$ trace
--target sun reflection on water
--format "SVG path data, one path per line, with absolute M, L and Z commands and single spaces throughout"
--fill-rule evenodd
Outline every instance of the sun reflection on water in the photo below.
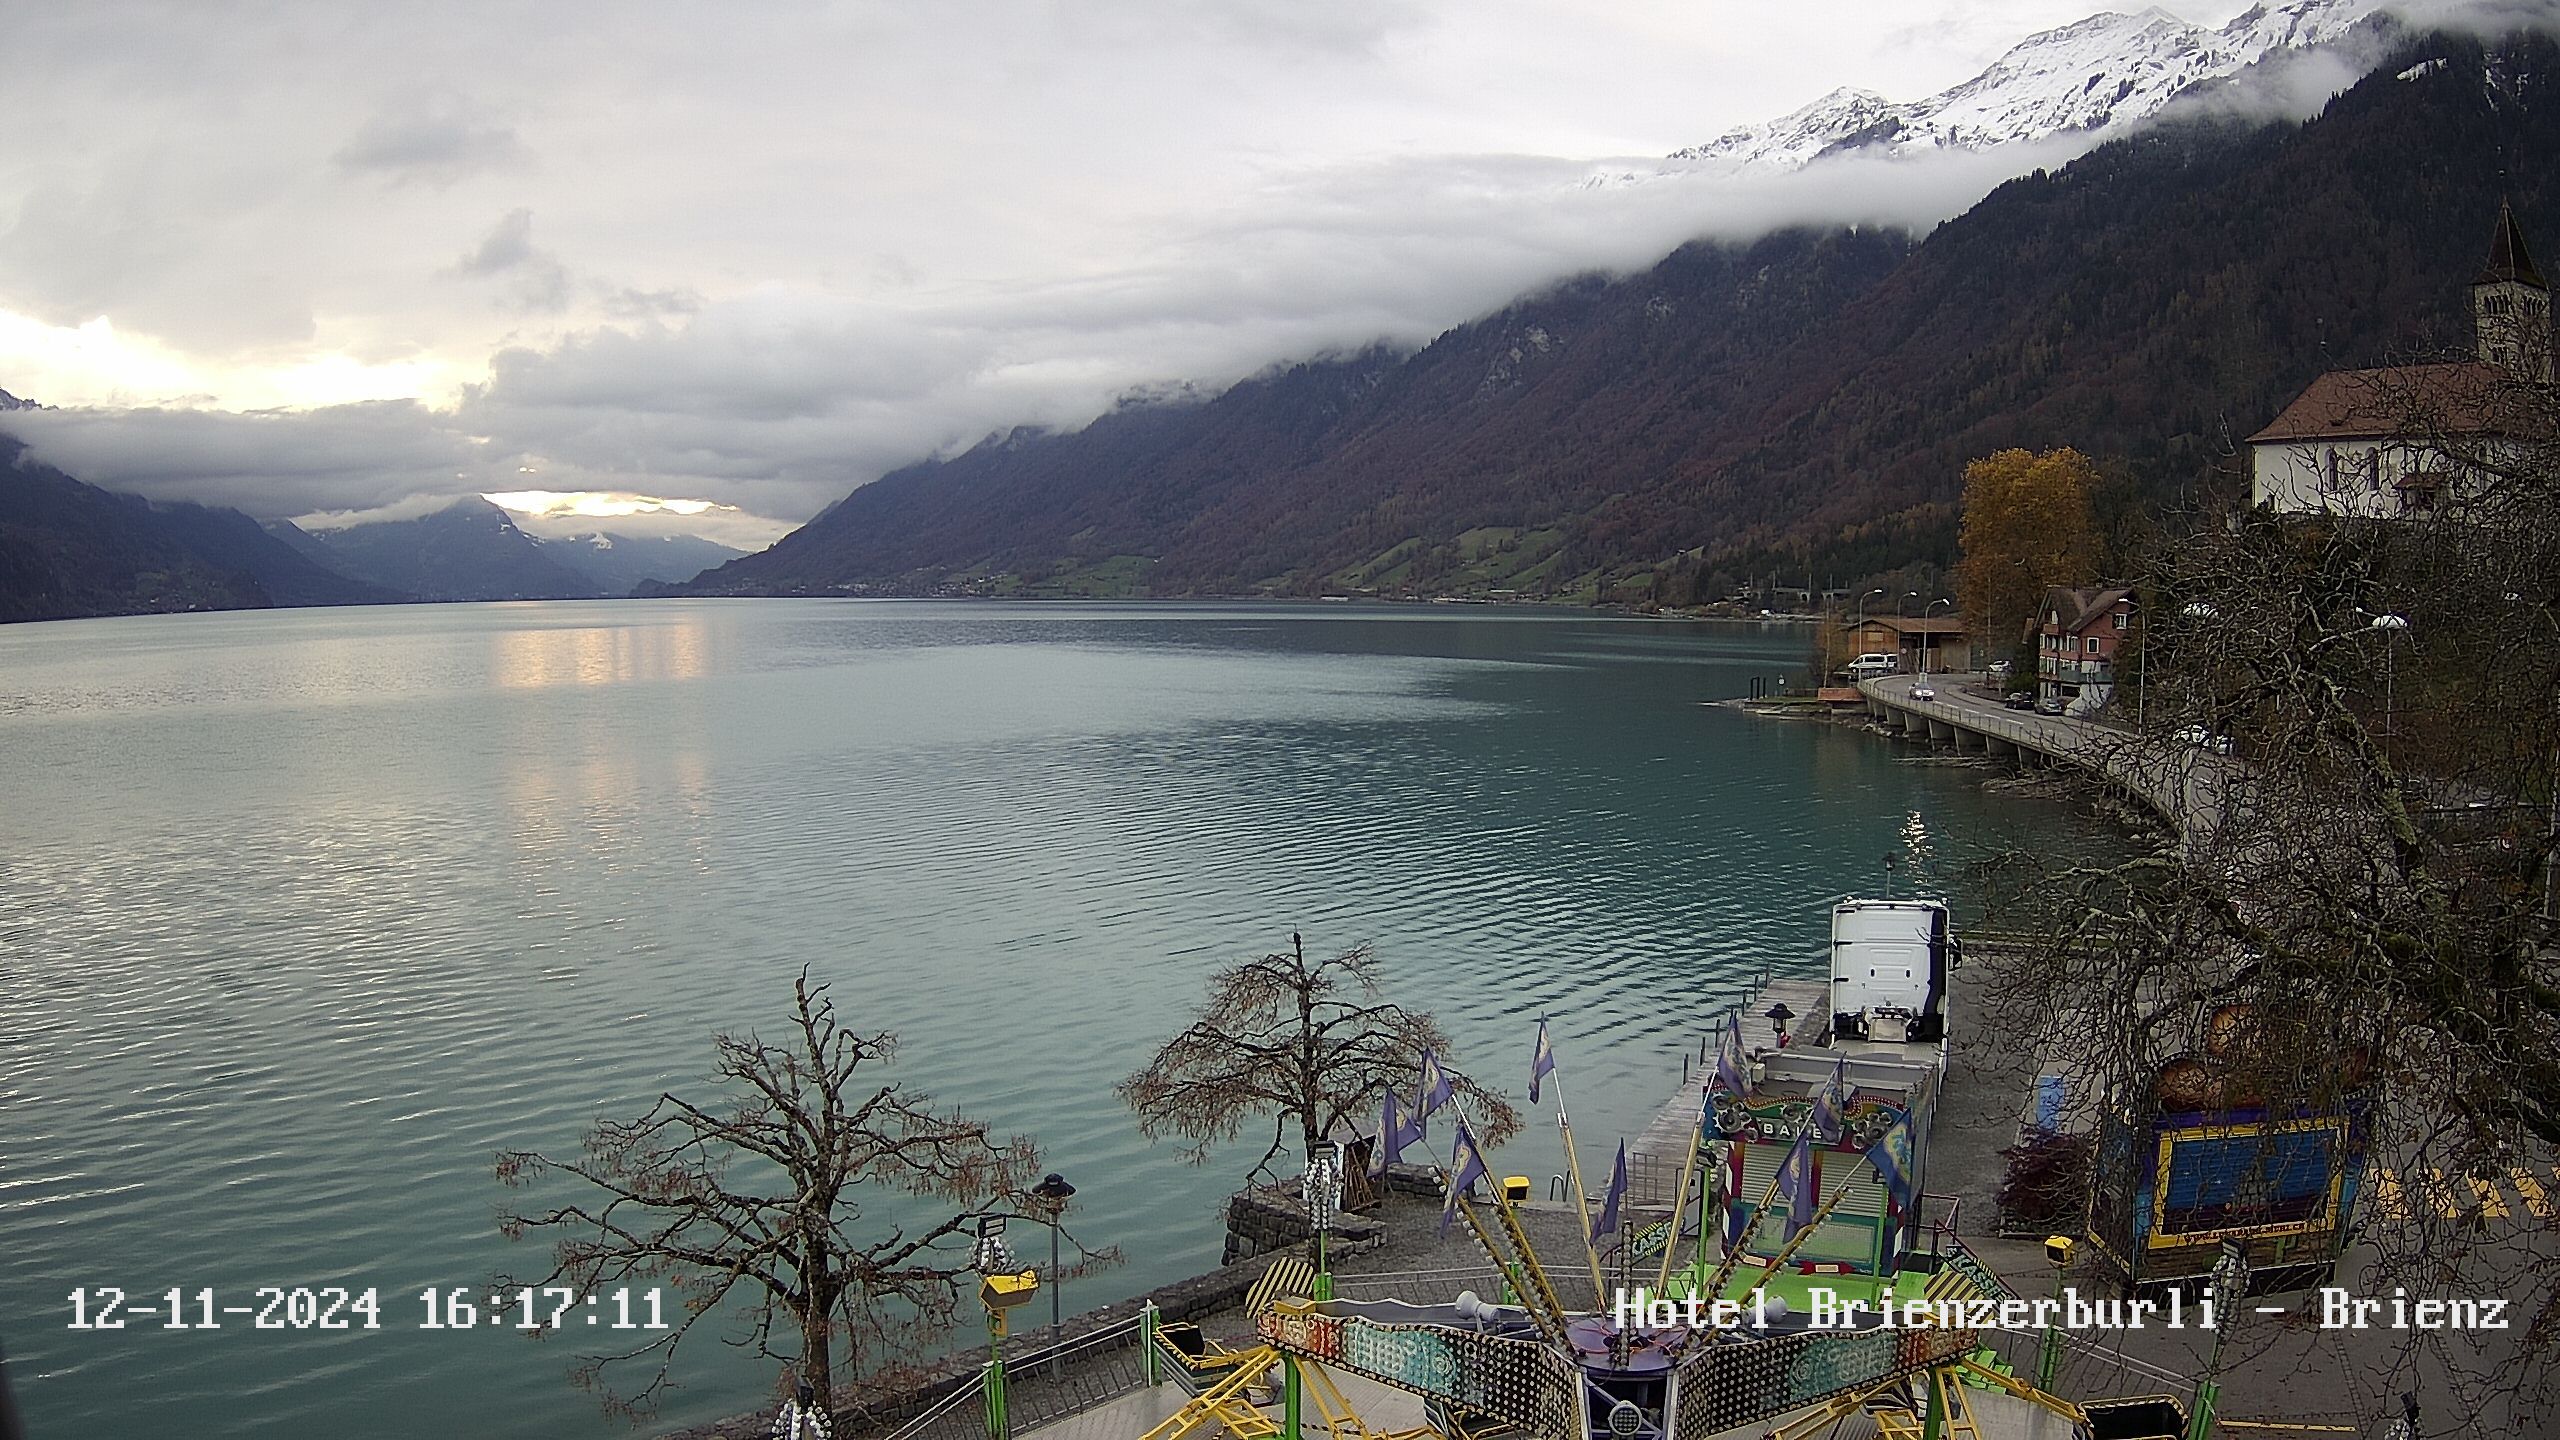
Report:
M 639 682 L 700 679 L 709 671 L 709 644 L 707 622 L 697 617 L 672 617 L 662 624 L 510 629 L 494 634 L 490 649 L 492 680 L 503 689 L 532 689 L 574 686 L 590 687 Z

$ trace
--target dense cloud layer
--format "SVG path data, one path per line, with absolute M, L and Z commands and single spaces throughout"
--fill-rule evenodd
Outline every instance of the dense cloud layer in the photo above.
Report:
M 886 469 L 1017 423 L 1078 425 L 1133 388 L 1182 380 L 1212 390 L 1278 360 L 1385 341 L 1406 346 L 1571 272 L 1644 266 L 1690 236 L 1745 236 L 1797 220 L 1925 226 L 1959 211 L 2000 180 L 2078 147 L 1819 166 L 1791 177 L 1586 183 L 1846 83 L 1913 95 L 1957 79 L 2028 29 L 2078 17 L 2077 0 L 2012 0 L 1995 27 L 1981 5 L 1750 7 L 1740 17 L 1681 4 L 1123 3 L 1065 7 L 1018 1 L 969 7 L 887 4 L 736 12 L 721 23 L 656 5 L 467 5 L 412 12 L 279 4 L 252 11 L 61 6 L 19 17 L 0 61 L 26 163 L 0 182 L 0 385 L 67 408 L 10 422 L 48 459 L 99 483 L 283 514 L 360 510 L 471 490 L 592 489 L 707 498 L 760 515 L 798 520 Z

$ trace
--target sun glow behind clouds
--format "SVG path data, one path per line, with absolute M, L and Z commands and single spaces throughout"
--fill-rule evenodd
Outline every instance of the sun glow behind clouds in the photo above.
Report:
M 559 492 L 530 490 L 510 492 L 483 493 L 481 498 L 509 511 L 545 518 L 577 517 L 610 518 L 660 514 L 694 516 L 717 510 L 735 509 L 702 499 L 669 499 L 624 492 Z
M 58 326 L 8 310 L 0 310 L 0 363 L 19 397 L 61 407 L 161 407 L 224 410 L 306 409 L 371 401 L 416 398 L 429 403 L 447 403 L 456 388 L 456 368 L 434 357 L 368 363 L 323 345 L 275 355 L 246 355 L 208 363 L 146 334 L 121 330 L 104 315 L 75 326 Z

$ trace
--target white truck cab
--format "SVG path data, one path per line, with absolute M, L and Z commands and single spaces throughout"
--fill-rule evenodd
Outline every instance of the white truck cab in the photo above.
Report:
M 1832 1024 L 1835 1035 L 1878 1042 L 1936 1042 L 1945 1038 L 1948 972 L 1961 957 L 1944 902 L 1929 900 L 1844 900 L 1833 908 L 1831 950 Z

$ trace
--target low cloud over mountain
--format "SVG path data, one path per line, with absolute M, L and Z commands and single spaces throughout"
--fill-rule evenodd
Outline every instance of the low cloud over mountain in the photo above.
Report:
M 1419 4 L 1238 10 L 1214 21 L 1096 11 L 1073 27 L 1028 11 L 965 65 L 930 19 L 881 16 L 858 50 L 914 60 L 866 89 L 821 63 L 852 39 L 787 34 L 771 16 L 687 40 L 680 56 L 649 34 L 626 39 L 539 104 L 529 78 L 578 31 L 555 16 L 495 54 L 476 46 L 467 14 L 330 43 L 415 52 L 446 79 L 342 99 L 247 65 L 243 48 L 272 38 L 180 24 L 126 62 L 170 81 L 172 96 L 73 92 L 29 61 L 66 43 L 36 16 L 0 72 L 49 100 L 55 139 L 148 126 L 149 145 L 31 169 L 0 242 L 0 358 L 59 371 L 0 378 L 63 408 L 9 422 L 46 459 L 102 485 L 286 516 L 532 487 L 704 498 L 770 520 L 799 521 L 888 470 L 1016 426 L 1078 427 L 1135 389 L 1181 385 L 1209 394 L 1278 363 L 1383 345 L 1404 349 L 1580 271 L 1636 272 L 1691 238 L 1742 240 L 1799 222 L 1930 229 L 2014 174 L 2067 162 L 2097 135 L 2021 122 L 1989 146 L 1835 154 L 1816 164 L 1663 171 L 1659 159 L 1592 160 L 1601 132 L 1529 134 L 1511 113 L 1611 112 L 1617 97 L 1584 89 L 1572 106 L 1518 94 L 1510 106 L 1401 69 L 1426 39 L 1465 58 L 1496 39 Z M 1547 59 L 1483 55 L 1478 80 L 1612 43 L 1631 83 L 1664 61 L 1639 51 L 1645 23 L 1597 10 L 1546 40 Z M 227 55 L 258 77 L 219 153 L 193 163 L 189 129 Z M 2304 114 L 2328 94 L 2296 73 L 2224 95 Z M 576 99 L 623 93 L 641 76 L 677 76 L 640 112 Z M 1391 71 L 1440 105 L 1387 113 L 1375 89 Z M 751 112 L 722 87 L 766 64 Z M 1020 94 L 991 92 L 979 68 L 1014 65 Z M 1593 186 L 1591 176 L 1642 172 L 1655 181 Z M 2019 9 L 2049 24 L 2073 18 L 2053 4 Z M 1073 86 L 1046 66 L 1084 63 Z

